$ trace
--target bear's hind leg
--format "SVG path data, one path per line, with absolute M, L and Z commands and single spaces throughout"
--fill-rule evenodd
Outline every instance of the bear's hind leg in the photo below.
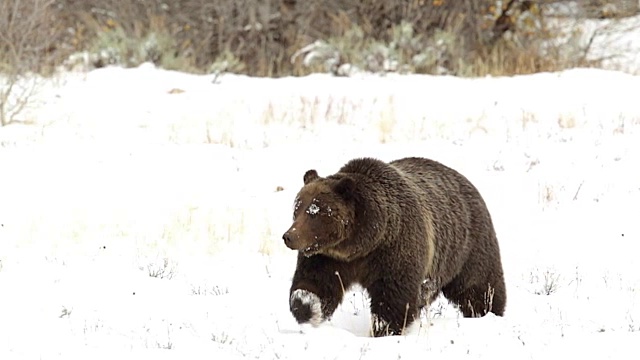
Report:
M 448 300 L 457 305 L 465 317 L 481 317 L 490 312 L 503 317 L 506 297 L 504 283 L 501 278 L 495 281 L 489 281 L 482 285 L 467 285 L 459 278 L 457 278 L 443 288 L 443 294 Z

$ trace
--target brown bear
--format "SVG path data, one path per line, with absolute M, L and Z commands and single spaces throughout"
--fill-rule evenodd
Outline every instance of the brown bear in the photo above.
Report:
M 372 158 L 352 159 L 335 174 L 323 178 L 314 170 L 307 171 L 303 177 L 304 185 L 295 198 L 292 226 L 282 235 L 286 246 L 298 251 L 297 264 L 290 290 L 290 310 L 298 322 L 316 325 L 331 317 L 349 287 L 357 282 L 368 292 L 372 317 L 372 336 L 398 335 L 419 316 L 421 308 L 428 305 L 442 292 L 449 301 L 458 306 L 464 317 L 482 316 L 489 312 L 502 316 L 507 300 L 499 247 L 490 214 L 481 195 L 468 179 L 453 169 L 430 159 L 411 157 L 386 163 Z

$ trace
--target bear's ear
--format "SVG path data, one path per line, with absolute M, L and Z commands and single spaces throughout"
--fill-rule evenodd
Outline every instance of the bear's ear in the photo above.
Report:
M 335 184 L 333 188 L 334 192 L 344 199 L 349 201 L 353 196 L 356 185 L 355 181 L 350 177 L 343 177 Z
M 305 185 L 319 178 L 317 171 L 312 169 L 313 170 L 308 170 L 304 175 L 303 180 Z

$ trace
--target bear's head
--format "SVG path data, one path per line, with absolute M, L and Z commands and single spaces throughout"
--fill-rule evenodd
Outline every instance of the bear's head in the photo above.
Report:
M 350 255 L 346 251 L 348 247 L 345 241 L 351 237 L 355 213 L 355 203 L 354 199 L 355 181 L 347 175 L 329 177 L 325 178 L 320 177 L 315 170 L 308 170 L 303 177 L 304 185 L 295 198 L 293 213 L 293 224 L 283 235 L 284 244 L 291 249 L 296 250 L 308 257 L 318 254 L 324 255 L 339 259 L 347 259 Z

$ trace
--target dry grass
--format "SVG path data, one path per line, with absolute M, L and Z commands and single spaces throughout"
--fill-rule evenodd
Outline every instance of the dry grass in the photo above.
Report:
M 166 211 L 164 215 L 152 211 L 126 215 L 126 207 L 110 209 L 111 214 L 84 216 L 78 214 L 94 214 L 100 204 L 74 210 L 75 215 L 66 213 L 64 205 L 58 206 L 56 211 L 49 210 L 38 215 L 32 213 L 21 221 L 8 221 L 7 230 L 2 234 L 3 242 L 1 249 L 8 254 L 17 249 L 31 249 L 37 254 L 79 255 L 84 256 L 97 252 L 93 250 L 106 243 L 109 250 L 125 259 L 133 259 L 150 254 L 165 254 L 154 260 L 144 261 L 139 265 L 152 277 L 170 279 L 176 275 L 178 267 L 174 259 L 217 255 L 227 250 L 235 250 L 272 255 L 286 252 L 280 246 L 280 228 L 273 228 L 281 222 L 269 222 L 268 215 L 274 211 L 265 207 L 235 208 L 233 204 L 218 202 L 198 211 L 187 219 L 178 204 L 173 211 Z M 3 204 L 15 209 L 19 205 Z M 189 207 L 189 202 L 185 201 L 185 208 Z
M 398 80 L 373 78 L 371 92 L 358 94 L 339 79 L 332 79 L 329 87 L 300 92 L 306 79 L 280 79 L 289 85 L 262 97 L 248 96 L 245 91 L 225 87 L 233 81 L 211 86 L 227 96 L 224 100 L 212 105 L 209 99 L 217 97 L 216 93 L 198 92 L 187 86 L 181 94 L 166 96 L 177 101 L 153 100 L 148 115 L 154 122 L 131 117 L 129 108 L 110 106 L 105 115 L 100 108 L 75 114 L 79 104 L 90 98 L 100 105 L 109 91 L 93 93 L 103 86 L 90 82 L 85 98 L 72 98 L 68 122 L 53 125 L 45 133 L 37 124 L 25 128 L 41 134 L 38 143 L 64 143 L 97 139 L 101 142 L 114 142 L 129 133 L 134 144 L 152 139 L 167 144 L 196 145 L 206 143 L 221 144 L 223 149 L 264 151 L 264 146 L 275 147 L 316 141 L 318 137 L 364 147 L 385 142 L 446 141 L 469 138 L 469 134 L 482 126 L 484 135 L 496 143 L 515 142 L 525 132 L 529 139 L 545 138 L 550 127 L 564 131 L 581 131 L 599 136 L 619 131 L 632 134 L 638 124 L 637 119 L 621 114 L 624 109 L 616 107 L 596 111 L 595 121 L 585 121 L 583 108 L 576 106 L 572 99 L 557 103 L 545 102 L 544 112 L 533 112 L 540 100 L 535 91 L 521 91 L 522 97 L 510 98 L 509 108 L 486 108 L 485 104 L 506 95 L 505 90 L 480 94 L 479 89 L 492 89 L 493 79 L 476 80 L 456 79 L 455 86 L 445 90 L 434 76 L 424 94 L 412 97 L 389 86 Z M 234 199 L 224 195 L 238 190 L 222 180 L 193 184 L 199 177 L 196 167 L 217 169 L 207 152 L 184 157 L 196 164 L 186 190 L 172 189 L 171 181 L 148 178 L 146 184 L 163 184 L 153 202 L 132 192 L 118 204 L 99 196 L 95 203 L 80 199 L 72 201 L 55 194 L 74 194 L 72 185 L 61 183 L 59 187 L 43 182 L 32 188 L 19 183 L 20 194 L 37 199 L 26 203 L 23 198 L 3 198 L 0 217 L 3 221 L 2 237 L 26 246 L 37 244 L 47 252 L 87 245 L 96 248 L 104 239 L 134 245 L 144 251 L 157 248 L 161 253 L 190 251 L 194 254 L 215 254 L 228 247 L 240 246 L 265 254 L 272 254 L 282 250 L 280 235 L 288 225 L 288 210 L 299 174 L 272 176 L 268 171 L 242 174 L 243 178 L 261 177 L 264 181 L 251 183 L 251 191 L 260 191 L 263 196 L 258 203 L 247 194 Z M 542 209 L 573 198 L 577 187 L 563 187 L 567 179 L 539 178 L 538 199 Z M 433 94 L 446 92 L 478 103 L 457 107 Z M 48 178 L 41 173 L 31 176 L 15 167 L 2 170 L 20 175 L 23 180 Z M 336 153 L 322 149 L 300 148 L 330 158 Z M 0 135 L 15 139 L 13 131 L 24 127 L 8 126 Z M 165 72 L 158 71 L 151 76 L 162 85 Z M 74 169 L 68 177 L 85 176 L 82 169 Z M 145 189 L 138 184 L 131 187 L 120 185 L 121 190 Z M 262 170 L 264 158 L 249 165 Z M 222 151 L 221 161 L 237 161 Z M 220 174 L 235 176 L 237 172 L 225 168 Z M 127 119 L 126 124 L 116 126 L 113 119 Z M 564 125 L 559 122 L 560 116 L 573 120 Z M 428 151 L 427 145 L 414 151 Z M 613 98 L 602 97 L 600 101 L 607 102 Z M 56 137 L 70 132 L 72 137 Z M 292 178 L 293 185 L 281 181 Z M 161 85 L 158 96 L 165 96 Z M 143 123 L 146 127 L 143 132 L 138 131 Z M 172 199 L 160 202 L 159 197 Z M 120 103 L 117 97 L 110 103 Z M 155 153 L 154 158 L 164 157 Z
M 532 291 L 537 295 L 545 295 L 549 296 L 557 292 L 560 288 L 562 279 L 560 273 L 554 269 L 547 269 L 543 270 L 539 269 L 531 270 L 530 277 L 530 282 L 534 287 Z

